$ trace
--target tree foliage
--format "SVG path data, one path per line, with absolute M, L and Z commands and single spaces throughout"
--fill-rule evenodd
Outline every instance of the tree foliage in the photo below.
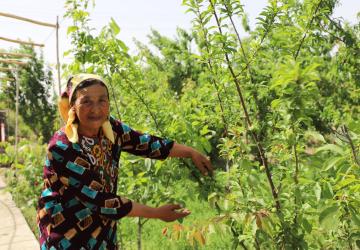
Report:
M 44 142 L 49 140 L 54 130 L 54 123 L 57 116 L 56 106 L 51 98 L 51 90 L 53 87 L 53 80 L 51 71 L 46 68 L 42 55 L 37 54 L 33 47 L 27 46 L 23 46 L 14 52 L 32 55 L 27 61 L 27 64 L 11 72 L 7 72 L 9 78 L 15 79 L 18 78 L 19 90 L 19 113 L 26 125 L 31 127 L 36 136 L 42 136 Z M 3 100 L 6 106 L 15 111 L 16 95 L 16 82 L 13 81 L 4 86 L 3 91 L 4 96 Z
M 185 235 L 190 246 L 206 245 L 206 240 L 214 231 L 230 233 L 232 248 L 255 249 L 355 249 L 360 246 L 359 145 L 359 66 L 360 24 L 350 25 L 331 17 L 338 0 L 299 1 L 270 0 L 257 19 L 257 26 L 251 31 L 247 26 L 244 6 L 237 0 L 184 0 L 183 3 L 194 16 L 192 32 L 179 29 L 177 39 L 169 39 L 154 31 L 150 34 L 150 42 L 156 49 L 138 43 L 139 53 L 133 56 L 128 53 L 128 47 L 116 36 L 121 30 L 113 19 L 96 36 L 89 25 L 90 14 L 87 0 L 67 0 L 67 15 L 75 24 L 68 29 L 74 47 L 67 53 L 74 56 L 74 61 L 65 67 L 68 73 L 86 71 L 101 74 L 111 85 L 112 104 L 121 119 L 137 129 L 173 138 L 178 142 L 188 144 L 210 155 L 218 170 L 214 177 L 201 178 L 189 162 L 174 160 L 156 163 L 127 156 L 123 160 L 120 182 L 121 192 L 133 199 L 150 204 L 158 204 L 172 199 L 185 200 L 189 198 L 208 201 L 217 213 L 205 221 L 191 225 L 178 225 L 162 233 L 175 241 Z M 190 193 L 178 192 L 175 184 L 189 177 L 198 185 Z M 250 32 L 246 38 L 239 35 L 241 25 Z
M 194 16 L 193 29 L 189 31 L 178 29 L 176 38 L 170 39 L 154 31 L 149 35 L 150 45 L 138 44 L 138 55 L 129 55 L 127 45 L 117 37 L 121 29 L 113 18 L 96 36 L 90 26 L 89 0 L 67 0 L 67 16 L 74 22 L 68 29 L 73 46 L 67 53 L 74 56 L 73 62 L 64 67 L 66 73 L 72 74 L 84 71 L 101 74 L 110 85 L 112 112 L 136 129 L 172 138 L 181 143 L 191 145 L 209 155 L 217 170 L 213 177 L 201 178 L 189 161 L 183 160 L 152 161 L 123 154 L 119 182 L 119 193 L 137 201 L 154 205 L 173 201 L 201 206 L 201 210 L 208 218 L 193 217 L 166 227 L 162 232 L 151 230 L 151 237 L 159 235 L 177 249 L 189 249 L 201 247 L 211 249 L 355 249 L 360 247 L 359 146 L 360 125 L 359 118 L 359 23 L 353 26 L 331 17 L 337 2 L 333 0 L 300 1 L 270 0 L 268 5 L 260 14 L 255 29 L 249 30 L 244 6 L 237 0 L 184 0 L 183 3 Z M 32 123 L 36 131 L 46 128 L 52 113 L 45 113 L 49 86 L 42 84 L 52 78 L 48 73 L 41 73 L 42 60 L 35 57 L 21 75 L 21 104 L 24 120 Z M 36 187 L 29 190 L 15 180 L 11 185 L 20 198 L 32 204 L 35 197 L 26 198 L 37 191 L 41 168 L 32 167 L 42 161 L 34 154 L 28 154 L 29 147 L 22 147 L 19 174 Z M 122 248 L 135 247 L 129 243 L 133 237 L 127 233 L 128 227 L 121 222 L 118 233 Z M 141 219 L 135 222 L 138 227 L 138 248 L 141 248 L 141 232 L 149 225 L 147 220 Z M 0 160 L 4 164 L 11 162 L 12 146 L 7 144 Z M 240 36 L 240 25 L 249 32 L 247 37 Z M 13 98 L 14 86 L 9 84 L 7 94 Z M 225 240 L 210 241 L 220 234 Z M 214 209 L 204 212 L 204 203 Z M 25 47 L 26 53 L 34 53 Z

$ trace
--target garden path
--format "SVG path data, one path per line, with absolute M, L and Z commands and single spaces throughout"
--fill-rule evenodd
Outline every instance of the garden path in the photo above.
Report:
M 21 212 L 19 208 L 17 208 L 9 192 L 5 190 L 6 185 L 4 181 L 0 178 L 0 250 L 34 250 L 39 249 L 39 245 L 36 238 L 30 229 Z

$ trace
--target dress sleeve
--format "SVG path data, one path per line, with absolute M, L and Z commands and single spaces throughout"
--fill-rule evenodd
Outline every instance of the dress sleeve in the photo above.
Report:
M 112 193 L 104 192 L 99 174 L 89 168 L 91 166 L 86 165 L 81 157 L 75 154 L 71 154 L 71 150 L 67 151 L 65 146 L 54 145 L 48 148 L 48 152 L 45 169 L 45 175 L 48 175 L 46 179 L 52 178 L 55 189 L 67 189 L 84 204 L 93 212 L 113 220 L 119 219 L 127 215 L 132 210 L 132 202 L 125 198 L 116 195 Z M 42 196 L 46 196 L 53 191 L 50 184 L 50 188 L 44 190 Z
M 149 158 L 155 159 L 159 159 L 163 160 L 167 158 L 174 143 L 174 141 L 145 133 L 142 133 L 131 128 L 127 125 L 118 120 L 115 120 L 114 130 L 118 135 L 118 142 L 120 146 L 121 150 L 132 154 Z

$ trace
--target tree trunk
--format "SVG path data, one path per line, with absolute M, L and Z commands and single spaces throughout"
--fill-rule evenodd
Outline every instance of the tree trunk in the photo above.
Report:
M 142 249 L 141 245 L 141 241 L 142 227 L 141 218 L 139 218 L 138 221 L 138 227 L 137 242 L 138 250 L 141 250 Z
M 124 249 L 123 244 L 122 238 L 123 236 L 122 237 L 121 225 L 121 221 L 118 221 L 117 227 L 118 237 L 119 237 L 117 241 L 117 246 L 119 250 L 120 250 Z

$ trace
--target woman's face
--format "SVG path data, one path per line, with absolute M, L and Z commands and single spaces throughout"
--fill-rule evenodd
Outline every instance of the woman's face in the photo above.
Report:
M 88 87 L 82 88 L 76 91 L 76 100 L 74 104 L 76 114 L 79 120 L 79 126 L 84 130 L 97 131 L 107 119 L 109 114 L 109 102 L 108 95 L 106 87 L 105 87 L 100 84 L 95 84 Z

